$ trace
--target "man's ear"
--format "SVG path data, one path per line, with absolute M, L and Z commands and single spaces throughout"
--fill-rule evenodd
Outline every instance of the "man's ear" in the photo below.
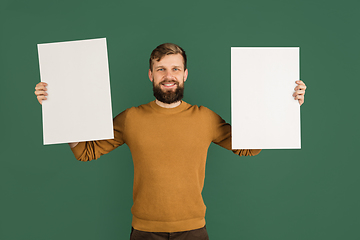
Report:
M 188 74 L 188 69 L 186 69 L 184 73 L 184 83 L 186 81 Z
M 151 69 L 149 69 L 148 75 L 151 82 L 153 82 L 153 77 Z

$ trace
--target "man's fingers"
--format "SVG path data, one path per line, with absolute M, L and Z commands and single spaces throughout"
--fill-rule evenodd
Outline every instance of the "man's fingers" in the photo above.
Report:
M 47 96 L 48 95 L 46 91 L 45 91 L 38 90 L 34 92 L 35 94 L 35 95 L 39 96 L 43 95 Z
M 297 88 L 298 87 L 305 89 L 306 89 L 306 86 L 304 82 L 300 80 L 296 80 L 298 81 L 294 81 L 298 84 Z
M 297 84 L 301 84 L 305 85 L 305 83 L 303 81 L 299 80 L 296 81 Z
M 46 89 L 47 83 L 43 82 L 41 82 L 39 83 L 35 86 L 35 92 L 34 92 L 37 97 L 38 102 L 42 105 L 42 101 L 47 99 L 46 96 L 48 95 L 46 91 L 47 91 L 47 87 Z
M 295 90 L 306 90 L 307 87 L 304 85 L 299 85 L 295 87 Z
M 35 88 L 35 90 L 45 90 L 46 91 L 47 90 L 46 86 L 40 85 L 39 87 L 38 84 Z
M 302 99 L 303 100 L 304 99 L 304 95 L 296 95 L 295 98 L 295 100 L 301 100 Z
M 297 91 L 293 93 L 294 98 L 296 95 L 305 95 L 305 90 L 297 90 Z
M 46 97 L 42 95 L 43 96 L 38 96 L 37 99 L 40 100 L 46 100 L 48 98 Z
M 306 85 L 299 85 L 294 88 L 295 92 L 297 90 L 305 90 L 307 88 Z
M 300 106 L 304 103 L 304 97 L 306 88 L 307 88 L 304 82 L 300 80 L 297 80 L 296 82 L 298 85 L 294 88 L 295 92 L 293 93 L 293 97 L 299 102 Z
M 47 88 L 45 87 L 37 87 L 39 88 L 35 88 L 35 90 L 40 90 L 47 91 Z
M 42 95 L 43 96 L 38 96 L 37 98 L 40 104 L 42 104 L 42 100 L 46 100 L 47 98 L 46 97 Z
M 43 82 L 41 82 L 39 83 L 35 86 L 36 91 L 37 90 L 44 90 L 45 89 L 46 90 L 47 83 Z

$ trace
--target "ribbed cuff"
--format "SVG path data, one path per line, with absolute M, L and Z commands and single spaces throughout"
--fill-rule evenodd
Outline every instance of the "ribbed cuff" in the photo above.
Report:
M 84 151 L 85 147 L 85 143 L 87 142 L 80 142 L 73 148 L 71 148 L 72 151 L 76 159 L 79 160 Z

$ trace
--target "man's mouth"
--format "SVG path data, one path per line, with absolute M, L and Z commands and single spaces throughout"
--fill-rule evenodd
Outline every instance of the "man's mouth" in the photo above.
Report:
M 161 84 L 164 88 L 169 89 L 176 87 L 178 85 L 174 82 L 170 82 L 172 83 L 161 83 Z

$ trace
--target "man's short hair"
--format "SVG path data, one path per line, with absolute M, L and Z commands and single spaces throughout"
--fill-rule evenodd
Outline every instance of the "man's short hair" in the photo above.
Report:
M 171 43 L 165 43 L 158 46 L 152 51 L 149 62 L 149 66 L 151 71 L 152 71 L 153 64 L 153 60 L 159 61 L 166 55 L 177 54 L 181 54 L 183 58 L 184 66 L 184 70 L 188 69 L 187 68 L 187 58 L 184 50 L 179 46 L 175 44 Z

